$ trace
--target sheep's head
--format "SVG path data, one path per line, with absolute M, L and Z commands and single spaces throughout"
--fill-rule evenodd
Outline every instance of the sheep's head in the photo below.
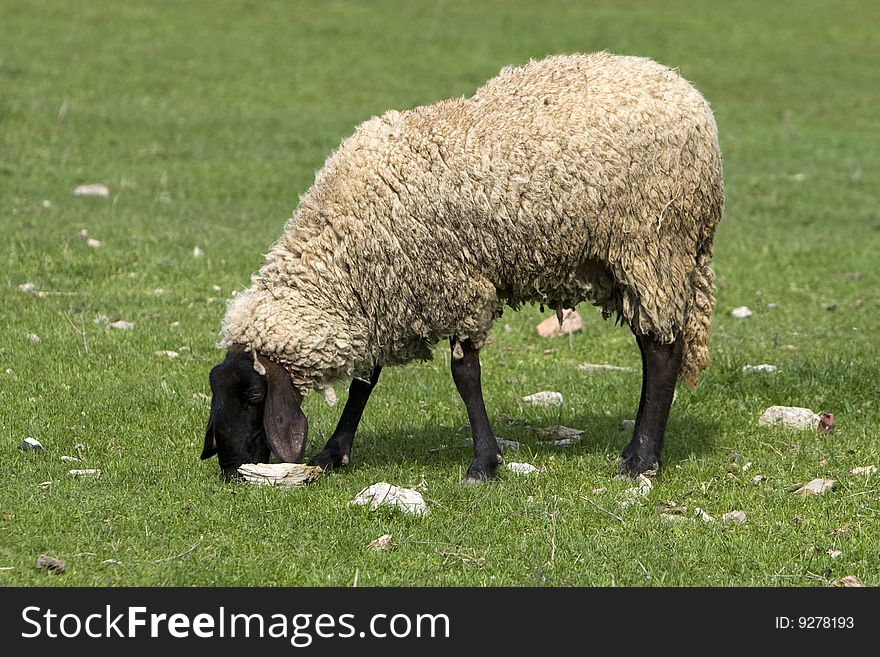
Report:
M 308 427 L 307 419 L 301 409 L 302 396 L 294 389 L 287 371 L 283 367 L 265 357 L 233 345 L 228 350 L 225 361 L 211 369 L 210 382 L 212 393 L 211 410 L 201 459 L 207 459 L 217 454 L 222 473 L 227 479 L 236 476 L 238 467 L 245 463 L 267 463 L 271 452 L 282 462 L 298 463 L 302 461 L 306 443 Z

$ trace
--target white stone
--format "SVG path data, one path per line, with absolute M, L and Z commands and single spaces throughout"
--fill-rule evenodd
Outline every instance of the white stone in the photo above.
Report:
M 736 318 L 747 318 L 752 316 L 752 311 L 746 306 L 742 306 L 735 308 L 731 311 L 731 315 Z
M 743 372 L 757 372 L 770 373 L 775 372 L 778 370 L 777 366 L 770 364 L 761 364 L 757 365 L 745 365 L 741 368 Z
M 801 496 L 806 496 L 823 495 L 828 491 L 833 489 L 836 485 L 836 481 L 816 478 L 798 488 L 794 493 Z
M 511 462 L 506 464 L 507 469 L 517 474 L 526 475 L 541 471 L 541 469 L 529 463 Z
M 92 476 L 97 477 L 101 475 L 101 469 L 70 469 L 69 474 L 73 476 Z
M 585 431 L 558 425 L 535 428 L 534 430 L 540 440 L 569 439 L 580 439 L 583 435 Z
M 642 505 L 644 499 L 646 499 L 651 490 L 653 485 L 651 479 L 642 474 L 638 476 L 637 485 L 624 491 L 624 497 L 620 502 L 621 508 L 626 508 L 634 504 Z
M 390 549 L 392 546 L 392 534 L 384 534 L 368 544 L 368 548 L 375 551 L 382 551 Z
M 371 510 L 375 510 L 381 506 L 387 506 L 398 509 L 406 513 L 418 515 L 427 515 L 429 511 L 421 493 L 412 489 L 403 488 L 384 482 L 379 482 L 360 491 L 350 503 L 354 505 L 367 505 Z
M 304 485 L 313 481 L 322 475 L 324 471 L 320 467 L 294 463 L 261 463 L 259 464 L 244 464 L 238 467 L 238 472 L 246 482 L 261 485 L 294 487 Z
M 612 371 L 627 372 L 636 372 L 635 368 L 619 366 L 607 364 L 597 364 L 584 362 L 578 365 L 578 369 L 581 371 L 590 372 Z
M 109 197 L 109 190 L 107 186 L 103 184 L 97 183 L 95 184 L 91 184 L 81 185 L 75 188 L 74 193 L 75 196 L 86 196 Z
M 800 430 L 816 430 L 819 425 L 821 417 L 810 409 L 799 407 L 771 406 L 766 409 L 760 417 L 758 421 L 759 426 L 782 426 Z
M 564 399 L 561 393 L 553 391 L 543 391 L 522 397 L 523 402 L 530 405 L 541 406 L 558 406 L 564 404 Z

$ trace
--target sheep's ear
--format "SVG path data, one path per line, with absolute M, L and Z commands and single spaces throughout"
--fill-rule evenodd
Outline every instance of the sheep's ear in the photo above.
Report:
M 308 426 L 307 418 L 301 409 L 302 398 L 294 389 L 288 373 L 284 368 L 268 359 L 263 358 L 259 361 L 265 367 L 268 386 L 264 405 L 263 423 L 267 441 L 272 451 L 281 462 L 298 463 L 302 461 L 307 438 Z
M 204 446 L 200 457 L 202 461 L 209 458 L 217 454 L 217 444 L 213 426 L 214 412 L 214 404 L 212 398 L 211 411 L 205 435 Z
M 206 432 L 204 446 L 200 458 L 203 460 L 213 457 L 217 454 L 217 445 L 213 430 L 213 423 L 209 422 Z

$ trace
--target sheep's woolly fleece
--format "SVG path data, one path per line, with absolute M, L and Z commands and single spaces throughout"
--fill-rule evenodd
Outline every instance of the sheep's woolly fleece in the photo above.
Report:
M 641 334 L 652 333 L 668 343 L 683 334 L 686 346 L 681 376 L 693 385 L 708 362 L 707 342 L 714 302 L 713 275 L 709 265 L 714 231 L 723 207 L 722 164 L 714 118 L 705 99 L 674 71 L 649 59 L 601 54 L 556 56 L 503 70 L 469 98 L 452 99 L 406 111 L 389 111 L 364 123 L 327 160 L 247 290 L 230 300 L 219 346 L 243 345 L 285 365 L 301 394 L 341 378 L 366 375 L 375 364 L 392 365 L 430 357 L 434 344 L 453 335 L 483 345 L 504 304 L 540 303 L 559 310 L 589 301 Z

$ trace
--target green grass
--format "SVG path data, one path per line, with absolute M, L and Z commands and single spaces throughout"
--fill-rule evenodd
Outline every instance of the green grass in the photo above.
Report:
M 816 585 L 847 574 L 880 585 L 880 478 L 851 476 L 852 467 L 880 463 L 880 260 L 880 113 L 877 2 L 619 2 L 302 2 L 93 3 L 4 0 L 0 16 L 0 514 L 0 585 L 350 585 L 498 585 Z M 227 296 L 245 285 L 328 153 L 361 121 L 376 113 L 470 93 L 503 66 L 554 52 L 600 50 L 649 56 L 678 68 L 713 103 L 725 158 L 727 209 L 715 242 L 718 297 L 711 366 L 698 389 L 680 388 L 668 431 L 665 466 L 645 506 L 620 509 L 618 501 L 630 483 L 613 479 L 618 454 L 628 437 L 616 428 L 638 405 L 639 376 L 626 373 L 586 374 L 576 369 L 581 361 L 639 365 L 632 335 L 583 307 L 587 328 L 572 339 L 540 340 L 534 333 L 538 309 L 505 314 L 483 359 L 485 395 L 498 435 L 527 444 L 516 457 L 547 469 L 527 479 L 503 471 L 493 484 L 474 488 L 459 485 L 469 459 L 464 407 L 454 391 L 443 346 L 433 362 L 386 370 L 366 412 L 350 468 L 302 490 L 265 489 L 221 483 L 215 462 L 197 461 L 209 406 L 207 372 L 222 356 L 214 347 Z M 433 513 L 419 519 L 347 505 L 360 488 L 380 480 L 423 489 Z M 829 436 L 760 429 L 755 419 L 771 403 L 835 412 L 838 428 Z M 739 509 L 748 514 L 745 525 L 668 524 L 658 517 L 667 501 L 716 515 Z M 582 444 L 563 450 L 540 446 L 529 427 L 557 423 L 586 429 Z M 313 426 L 308 455 L 321 447 L 339 414 L 311 395 L 304 404 Z M 839 488 L 820 498 L 796 498 L 786 488 L 814 477 L 835 478 Z M 567 400 L 560 411 L 523 407 L 519 396 L 543 389 L 560 390 Z M 58 456 L 77 455 L 76 443 L 100 479 L 72 478 Z M 68 572 L 58 577 L 33 568 L 42 552 L 65 560 Z M 112 191 L 107 199 L 73 197 L 75 185 L 103 181 Z M 365 545 L 383 533 L 393 534 L 397 549 L 373 554 Z M 93 322 L 99 315 L 135 322 L 134 331 L 118 331 Z M 49 448 L 44 455 L 20 453 L 15 446 L 30 435 Z M 742 364 L 778 364 L 777 374 L 742 374 Z M 753 463 L 747 473 L 727 471 L 733 452 Z M 45 291 L 71 293 L 37 298 L 18 291 L 28 281 Z M 744 303 L 756 312 L 749 320 L 733 319 L 729 310 Z M 154 355 L 158 350 L 178 350 L 177 360 Z M 89 248 L 80 229 L 103 244 Z

